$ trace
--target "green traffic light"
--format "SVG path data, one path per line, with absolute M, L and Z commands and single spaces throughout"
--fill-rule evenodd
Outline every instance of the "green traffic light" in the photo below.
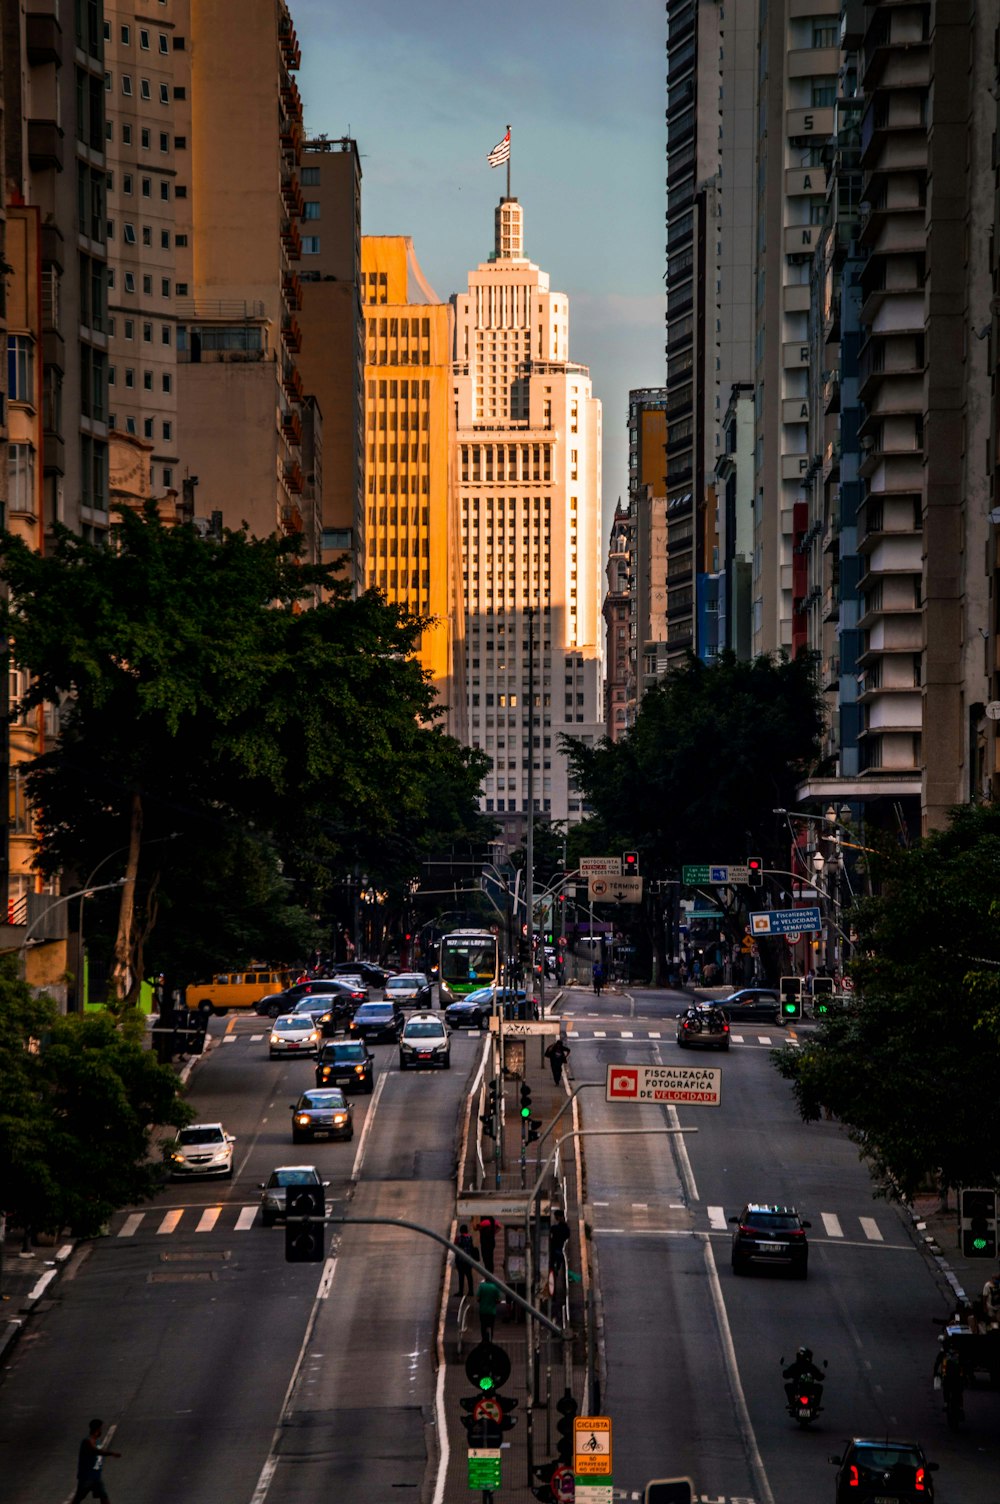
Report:
M 972 1247 L 978 1251 L 987 1249 L 987 1240 L 984 1238 L 978 1237 L 973 1239 Z
M 483 1391 L 487 1392 L 491 1390 L 495 1387 L 493 1378 L 489 1375 L 483 1375 L 479 1380 L 479 1388 Z
M 530 1106 L 522 1106 L 520 1116 L 524 1119 L 530 1118 L 532 1110 Z

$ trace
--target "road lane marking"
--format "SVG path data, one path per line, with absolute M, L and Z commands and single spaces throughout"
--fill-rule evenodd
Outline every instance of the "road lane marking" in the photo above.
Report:
M 619 1036 L 623 1039 L 631 1039 L 635 1037 L 633 1031 L 626 1031 L 622 1030 Z
M 245 1231 L 251 1228 L 257 1215 L 258 1207 L 255 1205 L 251 1206 L 246 1206 L 242 1208 L 237 1219 L 235 1231 Z
M 118 1237 L 130 1237 L 134 1235 L 144 1219 L 144 1213 L 133 1213 L 128 1216 L 117 1234 Z
M 337 1262 L 336 1256 L 331 1256 L 326 1261 L 317 1293 L 317 1300 L 327 1300 L 331 1290 Z
M 183 1209 L 178 1209 L 167 1212 L 157 1230 L 157 1234 L 169 1234 L 173 1233 L 180 1222 L 183 1215 Z
M 264 1039 L 265 1035 L 262 1033 L 254 1033 L 249 1036 L 249 1042 L 258 1042 Z
M 642 1202 L 634 1202 L 631 1204 L 633 1210 L 641 1210 L 645 1211 L 648 1210 L 648 1203 Z
M 839 1218 L 835 1214 L 821 1213 L 821 1219 L 827 1236 L 831 1238 L 843 1238 L 844 1234 Z
M 771 1045 L 772 1042 L 770 1036 L 765 1036 L 757 1035 L 757 1042 L 762 1045 Z
M 730 1034 L 731 1042 L 742 1044 L 744 1043 L 744 1036 L 737 1034 Z
M 205 1208 L 195 1230 L 198 1233 L 202 1233 L 209 1232 L 213 1230 L 222 1210 L 221 1205 Z
M 724 1208 L 719 1206 L 709 1206 L 707 1209 L 710 1227 L 714 1230 L 720 1230 L 725 1231 L 727 1227 L 727 1222 Z
M 658 1039 L 662 1038 L 661 1032 L 657 1031 L 650 1031 L 648 1035 L 650 1039 Z
M 233 1043 L 237 1042 L 237 1035 L 227 1033 L 223 1038 L 222 1043 L 225 1044 Z
M 362 1132 L 359 1141 L 350 1177 L 352 1181 L 359 1181 L 369 1135 L 371 1131 L 377 1106 L 389 1076 L 389 1071 L 385 1071 L 380 1074 L 371 1097 Z
M 224 1040 L 225 1041 L 227 1036 L 231 1036 L 236 1026 L 236 1018 L 234 1017 L 228 1020 L 225 1031 Z
M 703 1244 L 711 1298 L 715 1313 L 731 1395 L 747 1461 L 756 1487 L 761 1497 L 761 1504 L 776 1504 L 753 1429 L 740 1377 L 736 1353 L 711 1242 L 707 1234 L 695 1233 Z
M 877 1224 L 873 1218 L 867 1217 L 860 1217 L 860 1223 L 867 1239 L 878 1242 L 884 1241 L 883 1236 Z

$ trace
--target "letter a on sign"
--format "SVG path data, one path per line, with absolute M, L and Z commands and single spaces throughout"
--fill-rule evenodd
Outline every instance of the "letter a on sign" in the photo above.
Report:
M 609 1071 L 607 1096 L 607 1100 L 624 1099 L 635 1099 L 638 1095 L 638 1072 L 635 1068 L 625 1067 L 611 1067 Z

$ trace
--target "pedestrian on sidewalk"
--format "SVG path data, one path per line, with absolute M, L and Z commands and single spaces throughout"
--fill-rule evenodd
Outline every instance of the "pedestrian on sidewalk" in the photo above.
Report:
M 600 996 L 602 991 L 604 980 L 604 970 L 602 962 L 599 960 L 594 962 L 592 969 L 592 974 L 593 990 L 596 996 Z
M 549 1231 L 549 1252 L 550 1286 L 553 1299 L 561 1302 L 565 1290 L 567 1261 L 567 1247 L 570 1237 L 570 1229 L 562 1210 L 556 1209 L 553 1213 Z
M 545 1056 L 549 1061 L 554 1082 L 558 1086 L 561 1082 L 563 1067 L 568 1060 L 571 1052 L 568 1046 L 560 1036 L 546 1049 Z
M 82 1500 L 92 1497 L 109 1504 L 109 1497 L 105 1488 L 102 1470 L 105 1456 L 119 1458 L 121 1453 L 111 1450 L 107 1444 L 100 1446 L 100 1439 L 104 1423 L 100 1418 L 89 1421 L 88 1435 L 80 1443 L 78 1456 L 77 1487 L 72 1504 L 82 1504 Z
M 984 1285 L 982 1299 L 984 1322 L 988 1328 L 995 1328 L 1000 1326 L 1000 1273 L 995 1273 Z
M 477 1294 L 481 1328 L 481 1338 L 484 1343 L 493 1341 L 494 1328 L 497 1310 L 501 1297 L 500 1287 L 491 1279 L 484 1279 L 480 1284 Z
M 474 1294 L 473 1271 L 469 1263 L 460 1255 L 456 1255 L 456 1265 L 458 1277 L 458 1288 L 457 1293 L 460 1299 L 466 1290 L 470 1297 Z M 468 1225 L 463 1223 L 460 1228 L 459 1233 L 455 1241 L 457 1246 L 462 1249 L 472 1258 L 478 1258 L 478 1251 L 469 1230 Z
M 478 1230 L 481 1252 L 481 1261 L 490 1272 L 494 1272 L 495 1245 L 500 1225 L 492 1216 L 485 1216 L 480 1218 Z

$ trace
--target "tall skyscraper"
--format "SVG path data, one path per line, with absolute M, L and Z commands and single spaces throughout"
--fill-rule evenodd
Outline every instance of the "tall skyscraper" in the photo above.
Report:
M 593 395 L 588 369 L 569 360 L 569 311 L 567 295 L 550 291 L 548 275 L 524 256 L 523 209 L 517 199 L 504 198 L 496 208 L 494 254 L 469 274 L 467 293 L 456 296 L 454 389 L 456 471 L 460 502 L 465 605 L 465 659 L 470 741 L 490 755 L 494 767 L 485 784 L 484 808 L 497 815 L 511 839 L 520 840 L 527 810 L 529 762 L 536 810 L 555 819 L 579 820 L 583 812 L 580 794 L 570 786 L 566 761 L 559 751 L 560 733 L 591 740 L 604 734 L 601 683 L 600 597 L 601 407 Z

